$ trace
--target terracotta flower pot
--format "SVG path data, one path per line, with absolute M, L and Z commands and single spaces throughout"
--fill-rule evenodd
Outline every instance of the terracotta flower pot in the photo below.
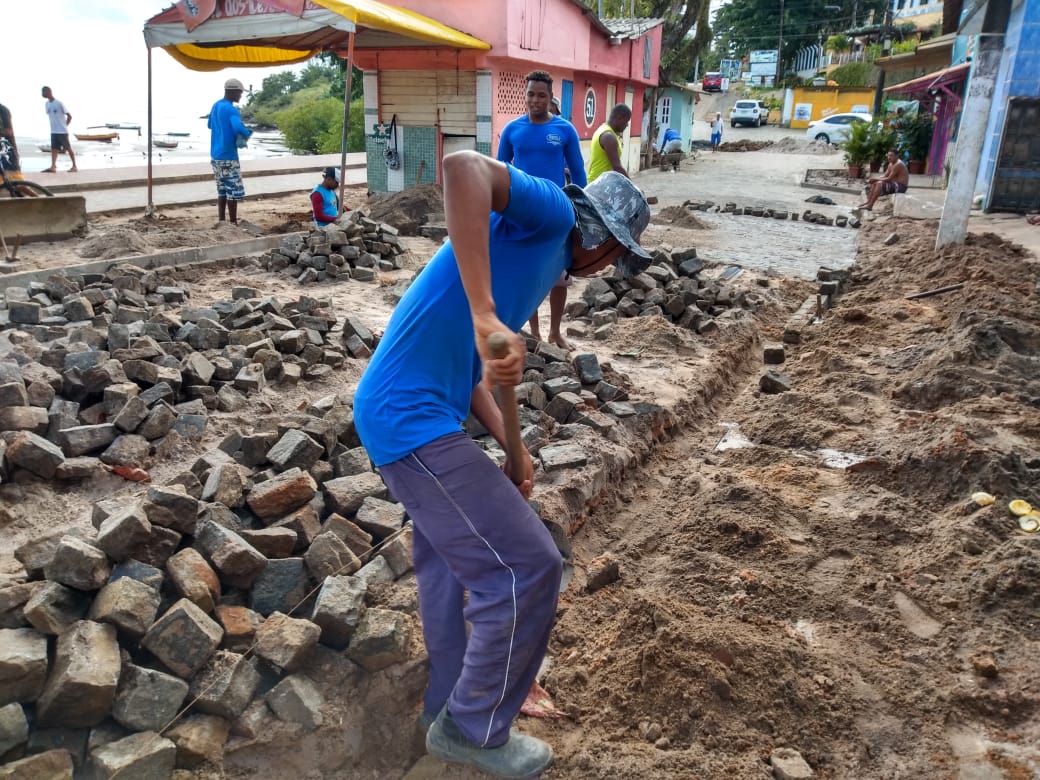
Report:
M 908 163 L 908 172 L 915 175 L 924 174 L 926 169 L 926 162 L 921 160 L 910 160 Z
M 873 161 L 869 163 L 869 169 L 871 173 L 876 173 L 880 171 L 881 165 L 880 161 Z
M 858 165 L 849 165 L 847 168 L 847 175 L 849 179 L 857 179 L 861 178 L 862 174 L 862 167 Z

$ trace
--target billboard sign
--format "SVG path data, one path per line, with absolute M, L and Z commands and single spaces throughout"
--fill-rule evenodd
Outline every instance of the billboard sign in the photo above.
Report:
M 775 71 L 775 66 L 778 60 L 778 50 L 756 50 L 750 52 L 749 61 L 752 66 L 759 64 L 769 64 L 773 65 Z

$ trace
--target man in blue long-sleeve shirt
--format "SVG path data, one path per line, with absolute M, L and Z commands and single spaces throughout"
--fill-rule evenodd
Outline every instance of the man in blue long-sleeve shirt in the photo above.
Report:
M 245 197 L 238 154 L 239 138 L 246 139 L 253 133 L 243 124 L 238 110 L 234 104 L 240 101 L 245 88 L 240 81 L 234 78 L 226 80 L 224 97 L 212 106 L 207 124 L 211 131 L 211 162 L 216 182 L 218 198 L 218 220 L 223 223 L 228 216 L 232 224 L 237 225 L 237 203 Z
M 587 181 L 578 135 L 573 124 L 551 112 L 552 92 L 552 76 L 544 71 L 533 71 L 526 76 L 526 92 L 527 114 L 511 121 L 504 127 L 500 137 L 497 158 L 501 161 L 512 164 L 529 175 L 549 180 L 563 188 L 567 183 L 567 172 L 574 184 L 585 188 Z M 552 289 L 549 295 L 551 323 L 549 341 L 567 349 L 571 348 L 560 331 L 567 295 L 567 288 L 572 282 L 565 273 Z M 541 341 L 538 313 L 536 309 L 529 321 L 532 337 Z

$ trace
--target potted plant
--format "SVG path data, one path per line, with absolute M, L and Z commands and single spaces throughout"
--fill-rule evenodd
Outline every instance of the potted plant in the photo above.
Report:
M 844 159 L 850 179 L 857 179 L 861 177 L 863 165 L 868 162 L 870 150 L 869 144 L 870 124 L 866 122 L 855 122 L 849 126 L 849 132 L 846 138 L 840 145 L 845 154 Z
M 869 162 L 871 172 L 878 172 L 888 151 L 897 150 L 899 139 L 898 133 L 894 130 L 885 128 L 880 122 L 869 124 L 867 143 L 868 151 L 867 158 Z
M 921 174 L 925 172 L 927 156 L 931 145 L 934 128 L 934 120 L 928 113 L 918 113 L 917 115 L 905 121 L 900 134 L 900 154 L 908 159 L 908 169 L 910 173 Z

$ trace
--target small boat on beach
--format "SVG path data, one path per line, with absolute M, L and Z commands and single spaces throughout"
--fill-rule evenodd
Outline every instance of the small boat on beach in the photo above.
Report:
M 90 141 L 110 143 L 114 140 L 119 138 L 119 134 L 114 132 L 113 133 L 93 134 L 75 134 L 75 138 L 79 141 Z
M 157 148 L 169 149 L 173 149 L 177 148 L 179 142 L 175 140 L 155 139 L 153 141 L 153 146 Z
M 171 137 L 189 137 L 191 132 L 169 132 L 164 135 Z
M 141 124 L 125 123 L 107 123 L 104 125 L 106 128 L 117 129 L 133 130 L 140 131 L 141 129 Z

